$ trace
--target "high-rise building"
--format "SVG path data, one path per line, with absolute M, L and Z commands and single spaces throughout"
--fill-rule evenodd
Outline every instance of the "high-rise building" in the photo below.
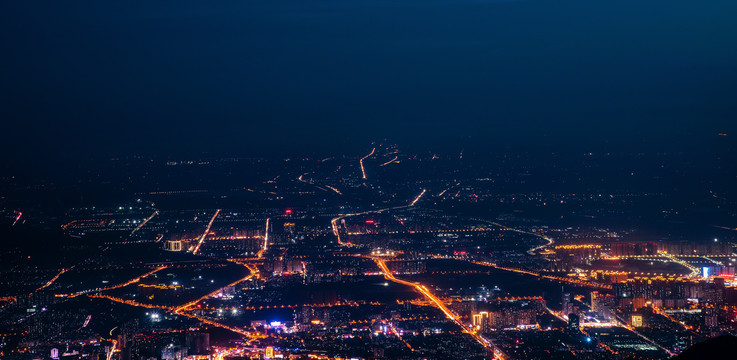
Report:
M 578 315 L 572 313 L 568 315 L 568 322 L 569 330 L 574 332 L 578 332 L 579 331 L 580 323 L 580 319 Z
M 591 310 L 597 313 L 603 318 L 608 321 L 614 317 L 614 310 L 616 306 L 615 301 L 615 297 L 612 295 L 600 293 L 597 291 L 593 291 L 591 294 Z
M 563 292 L 561 299 L 562 307 L 562 314 L 567 314 L 571 313 L 572 306 L 571 301 L 571 294 L 566 292 Z
M 209 354 L 210 348 L 210 334 L 206 332 L 201 332 L 198 331 L 194 332 L 188 332 L 186 335 L 186 346 L 188 350 L 188 354 L 193 354 L 198 355 L 205 354 Z
M 597 311 L 597 307 L 599 299 L 600 296 L 598 291 L 592 291 L 590 295 L 591 299 L 591 309 L 595 312 Z

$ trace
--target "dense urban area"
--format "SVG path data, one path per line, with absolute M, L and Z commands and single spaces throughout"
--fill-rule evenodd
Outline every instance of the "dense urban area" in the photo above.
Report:
M 0 223 L 3 245 L 0 254 L 0 359 L 186 360 L 192 359 L 668 359 L 705 340 L 737 332 L 737 253 L 737 203 L 734 199 L 735 166 L 732 152 L 698 161 L 683 153 L 463 153 L 409 152 L 387 142 L 375 142 L 363 154 L 279 159 L 205 156 L 189 159 L 136 157 L 100 159 L 92 165 L 66 164 L 56 179 L 6 174 L 0 180 Z M 714 141 L 727 141 L 722 133 Z

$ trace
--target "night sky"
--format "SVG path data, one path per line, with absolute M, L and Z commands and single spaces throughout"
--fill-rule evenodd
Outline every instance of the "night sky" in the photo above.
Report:
M 246 0 L 242 1 L 3 1 L 0 5 L 0 75 L 1 159 L 39 160 L 74 156 L 143 154 L 180 156 L 202 153 L 270 154 L 339 151 L 350 154 L 367 149 L 370 141 L 384 138 L 421 147 L 458 146 L 469 142 L 519 148 L 595 147 L 604 144 L 621 147 L 655 144 L 696 148 L 710 145 L 720 131 L 737 138 L 737 1 L 731 0 L 534 0 L 524 1 L 454 0 Z

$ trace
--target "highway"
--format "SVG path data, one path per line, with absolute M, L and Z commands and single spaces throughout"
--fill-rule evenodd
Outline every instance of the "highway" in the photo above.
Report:
M 532 235 L 542 239 L 546 241 L 547 243 L 530 249 L 526 252 L 531 255 L 534 255 L 536 251 L 541 250 L 545 248 L 554 244 L 554 240 L 550 237 L 531 232 L 526 231 L 512 228 L 505 226 L 496 222 L 491 221 L 482 219 L 472 219 L 475 220 L 485 222 L 499 227 L 508 230 L 524 234 Z
M 454 313 L 439 299 L 432 294 L 424 285 L 403 280 L 396 278 L 388 268 L 384 259 L 374 257 L 370 258 L 374 260 L 386 279 L 390 281 L 415 288 L 420 293 L 437 308 L 443 312 L 447 318 L 455 323 L 463 329 L 463 331 L 470 335 L 485 348 L 492 351 L 497 359 L 503 360 L 507 358 L 491 341 L 481 336 L 473 329 L 472 329 L 462 322 L 460 318 Z
M 396 160 L 398 160 L 398 156 L 395 156 L 394 158 L 378 166 L 382 166 L 382 167 L 399 161 Z
M 264 243 L 262 249 L 260 249 L 257 253 L 257 258 L 259 258 L 259 259 L 263 257 L 263 253 L 267 250 L 269 242 L 268 236 L 270 223 L 270 218 L 267 218 L 266 221 L 264 239 Z
M 35 292 L 37 292 L 46 288 L 53 284 L 60 276 L 71 269 L 72 268 L 64 268 L 51 279 L 43 285 L 34 291 Z
M 219 293 L 223 288 L 230 287 L 234 286 L 240 283 L 248 280 L 254 277 L 258 276 L 259 272 L 257 268 L 235 260 L 230 260 L 233 262 L 246 267 L 249 271 L 248 275 L 229 284 L 221 288 L 216 289 L 216 290 L 197 299 L 184 304 L 174 308 L 173 313 L 179 315 L 184 311 L 194 306 L 201 301 L 213 296 Z
M 557 318 L 561 321 L 567 324 L 568 322 L 567 316 L 561 316 L 561 314 L 550 309 L 547 305 L 543 305 L 547 312 Z M 608 346 L 602 343 L 599 343 L 600 346 L 606 350 L 611 353 L 615 353 L 615 351 Z M 589 336 L 589 334 L 584 331 L 580 331 L 586 335 Z M 580 330 L 580 326 L 579 329 Z
M 234 286 L 240 283 L 248 280 L 256 276 L 256 273 L 251 272 L 250 274 L 244 277 L 233 282 L 222 288 L 219 288 L 197 299 L 184 304 L 174 308 L 172 312 L 177 315 L 181 315 L 183 311 L 185 311 L 196 305 L 201 301 L 216 295 L 221 292 L 223 288 L 228 287 Z
M 328 188 L 340 195 L 343 195 L 342 192 L 341 192 L 337 189 L 336 188 L 329 185 L 324 185 Z
M 56 297 L 75 298 L 75 297 L 91 293 L 100 293 L 102 292 L 120 288 L 137 283 L 142 279 L 146 277 L 169 267 L 165 265 L 161 265 L 163 266 L 158 267 L 153 270 L 122 283 L 113 286 L 102 288 L 87 289 L 75 292 L 76 293 L 60 294 L 55 294 Z
M 651 344 L 659 348 L 664 351 L 671 356 L 674 356 L 678 354 L 675 354 L 675 353 L 660 345 L 654 341 L 637 331 L 635 327 L 627 325 L 625 322 L 621 322 L 621 327 L 622 327 L 630 331 Z M 616 318 L 617 321 L 621 321 L 617 316 Z
M 550 280 L 562 282 L 580 286 L 594 288 L 604 290 L 612 290 L 612 286 L 591 282 L 584 281 L 570 278 L 546 275 L 531 271 L 526 270 L 500 266 L 490 262 L 474 261 L 466 259 L 458 259 L 463 261 L 467 261 L 477 265 L 492 267 L 497 269 L 529 275 L 544 278 Z M 453 258 L 452 256 L 447 258 Z
M 87 294 L 87 297 L 91 298 L 100 299 L 105 299 L 116 302 L 124 304 L 131 306 L 146 308 L 151 309 L 160 309 L 170 311 L 174 309 L 168 306 L 148 304 L 138 302 L 108 295 L 100 294 Z
M 309 173 L 306 173 L 301 175 L 296 179 L 299 181 L 303 183 L 311 185 L 316 187 L 324 191 L 328 191 L 325 188 L 321 187 L 310 181 L 304 180 L 303 177 Z M 323 185 L 327 188 L 331 190 L 340 195 L 343 195 L 341 191 L 334 187 L 329 185 Z
M 409 205 L 410 207 L 415 206 L 415 205 L 423 196 L 426 192 L 426 189 L 423 189 L 421 193 L 416 197 L 414 199 Z
M 16 224 L 21 218 L 23 214 L 22 212 L 18 211 L 18 215 L 15 219 L 12 225 L 11 226 L 11 227 L 16 225 Z
M 220 292 L 224 286 L 197 299 L 176 307 L 148 304 L 143 303 L 102 294 L 88 294 L 87 296 L 91 298 L 104 299 L 132 306 L 153 309 L 160 309 L 173 314 L 188 317 L 208 324 L 214 326 L 229 330 L 247 337 L 251 340 L 264 337 L 264 335 L 257 332 L 250 332 L 243 329 L 230 326 L 185 312 L 190 308 L 194 306 L 199 302 Z M 253 277 L 259 276 L 258 269 L 253 266 L 236 261 L 233 261 L 248 268 L 250 273 L 246 276 L 227 285 L 224 287 L 234 286 Z M 131 279 L 128 283 L 134 283 L 136 279 Z
M 446 317 L 455 323 L 471 336 L 486 349 L 491 351 L 496 359 L 503 360 L 508 358 L 491 341 L 485 338 L 463 323 L 458 316 L 451 311 L 441 300 L 436 297 L 422 284 L 409 282 L 395 277 L 386 265 L 385 260 L 375 257 L 369 257 L 374 260 L 386 279 L 401 284 L 412 287 L 423 295 L 427 300 L 444 313 Z M 331 222 L 333 232 L 339 244 L 343 246 L 353 246 L 352 243 L 342 241 L 338 225 L 338 221 L 351 216 L 355 216 L 407 208 L 414 207 L 426 192 L 426 188 L 421 191 L 408 205 L 398 206 L 343 215 L 332 219 Z M 362 172 L 363 170 L 363 164 L 361 160 Z M 375 149 L 367 157 L 372 155 Z
M 459 182 L 447 188 L 442 191 L 438 194 L 436 196 L 438 197 L 442 197 L 445 193 L 451 189 L 460 185 L 461 183 Z
M 608 324 L 612 327 L 616 327 L 623 328 L 633 333 L 644 340 L 653 345 L 659 348 L 667 353 L 671 356 L 675 356 L 676 354 L 658 344 L 635 330 L 635 328 L 627 325 L 616 318 L 615 321 Z M 568 323 L 568 317 L 552 310 L 545 305 L 545 309 L 552 315 L 564 322 Z M 600 343 L 601 346 L 610 352 L 617 353 L 604 343 Z M 588 336 L 590 335 L 582 330 L 581 331 Z M 583 326 L 580 327 L 583 328 Z
M 192 251 L 192 253 L 196 255 L 198 253 L 201 246 L 204 242 L 206 237 L 209 233 L 213 223 L 221 211 L 221 209 L 217 209 L 217 210 L 213 216 L 210 220 L 204 232 L 199 239 L 198 243 L 195 246 Z
M 365 169 L 363 162 L 365 159 L 371 156 L 375 153 L 376 148 L 373 148 L 371 152 L 367 155 L 363 157 L 359 160 L 360 167 L 362 172 L 362 177 L 364 180 L 368 178 L 367 177 Z
M 169 267 L 165 265 L 156 268 L 153 270 L 120 284 L 108 287 L 98 290 L 98 292 L 106 291 L 120 288 L 124 287 L 140 282 L 140 280 L 157 272 L 165 269 Z
M 131 236 L 141 229 L 147 223 L 157 215 L 159 214 L 159 211 L 157 209 L 152 215 L 147 218 L 132 231 L 129 236 Z
M 196 319 L 202 322 L 229 330 L 236 333 L 249 337 L 251 340 L 264 337 L 264 335 L 256 332 L 250 332 L 245 330 L 220 323 L 185 312 L 201 301 L 218 294 L 223 288 L 234 286 L 240 283 L 259 276 L 258 269 L 254 266 L 250 266 L 247 264 L 236 261 L 231 261 L 247 267 L 250 273 L 248 275 L 212 292 L 197 299 L 184 304 L 170 310 L 174 315 L 180 315 Z
M 116 350 L 117 352 L 117 340 L 113 339 L 112 342 L 112 346 L 108 354 L 107 355 L 106 360 L 112 360 L 113 355 Z
M 414 352 L 415 350 L 406 340 L 405 341 L 390 320 L 387 322 L 393 334 L 397 336 L 401 342 L 403 342 L 410 350 Z
M 336 217 L 331 220 L 331 224 L 333 232 L 340 246 L 353 246 L 354 244 L 347 242 L 343 242 L 340 236 L 340 232 L 338 226 L 338 221 L 349 217 L 369 214 L 374 213 L 380 213 L 385 211 L 403 209 L 415 206 L 415 205 L 426 192 L 424 188 L 420 194 L 413 199 L 408 205 L 402 205 L 393 207 L 385 208 L 374 210 L 370 210 L 358 213 L 346 214 Z
M 689 269 L 692 272 L 686 277 L 692 278 L 701 276 L 701 273 L 699 269 L 693 266 L 685 261 L 681 260 L 674 256 L 670 254 L 659 252 L 659 256 L 660 255 L 664 257 Z

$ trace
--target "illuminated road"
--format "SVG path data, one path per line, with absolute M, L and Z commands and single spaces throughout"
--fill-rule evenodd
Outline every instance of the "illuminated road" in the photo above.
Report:
M 621 326 L 621 327 L 625 328 L 638 336 L 651 344 L 664 351 L 671 356 L 673 356 L 677 355 L 666 348 L 660 345 L 654 341 L 637 331 L 635 327 L 627 325 L 623 322 L 622 321 Z M 617 320 L 619 320 L 618 317 Z
M 170 311 L 174 308 L 161 305 L 146 304 L 134 301 L 108 295 L 100 294 L 88 294 L 88 298 L 104 299 L 132 306 L 145 308 L 152 309 L 160 309 Z
M 64 268 L 51 279 L 46 283 L 42 286 L 35 290 L 34 292 L 37 292 L 46 288 L 53 284 L 60 276 L 71 269 L 72 268 Z
M 238 328 L 230 326 L 220 323 L 204 318 L 194 315 L 186 313 L 180 313 L 179 315 L 194 319 L 213 326 L 219 327 L 250 338 L 252 340 L 260 338 L 265 338 L 266 336 L 257 332 L 251 332 Z
M 231 283 L 195 300 L 174 308 L 171 312 L 176 315 L 180 315 L 195 319 L 208 324 L 226 329 L 231 331 L 248 337 L 252 340 L 265 337 L 264 335 L 257 332 L 251 332 L 238 328 L 230 326 L 191 314 L 186 312 L 189 308 L 193 307 L 198 303 L 221 292 L 223 288 L 231 287 L 255 277 L 259 277 L 259 270 L 254 266 L 233 260 L 228 260 L 244 266 L 249 269 L 250 273 L 246 276 Z
M 568 320 L 567 316 L 563 316 L 558 312 L 551 310 L 543 301 L 543 306 L 549 314 L 550 314 L 557 318 L 561 321 L 568 324 Z M 599 342 L 599 345 L 606 350 L 611 353 L 616 353 L 615 351 L 608 346 L 603 343 Z M 590 337 L 589 334 L 579 327 L 579 329 L 585 335 Z
M 297 179 L 297 180 L 306 184 L 312 185 L 324 191 L 328 191 L 326 189 L 320 186 L 319 186 L 312 182 L 303 179 L 304 176 L 308 174 L 309 173 L 307 173 L 300 175 Z M 343 195 L 341 191 L 334 187 L 329 185 L 323 185 L 327 188 L 331 190 L 340 195 Z
M 147 223 L 157 215 L 159 214 L 159 211 L 157 209 L 152 215 L 147 218 L 129 234 L 132 236 L 134 234 L 143 227 Z
M 117 340 L 112 340 L 112 344 L 113 344 L 106 358 L 108 360 L 112 360 L 113 353 L 116 351 L 117 351 Z
M 715 259 L 711 258 L 707 256 L 702 256 L 702 258 L 715 264 L 720 266 L 724 266 L 724 263 Z
M 439 299 L 432 294 L 427 287 L 421 284 L 410 282 L 396 278 L 386 265 L 385 260 L 375 257 L 368 257 L 374 260 L 386 279 L 393 282 L 412 287 L 421 294 L 435 307 L 442 311 L 447 318 L 459 326 L 464 332 L 469 334 L 480 344 L 486 349 L 491 351 L 496 359 L 504 360 L 508 357 L 500 351 L 501 350 L 490 341 L 482 336 L 476 331 L 462 322 L 458 316 L 454 313 Z M 339 244 L 343 246 L 354 246 L 349 242 L 345 242 L 341 239 L 340 232 L 338 225 L 339 221 L 348 217 L 408 208 L 414 207 L 425 194 L 427 190 L 423 189 L 409 204 L 400 206 L 367 211 L 339 216 L 331 220 L 331 225 L 335 236 Z M 373 148 L 372 153 L 361 159 L 361 166 L 364 178 L 366 178 L 365 171 L 363 167 L 363 160 L 373 154 L 375 150 Z
M 86 295 L 91 298 L 104 299 L 132 306 L 153 309 L 160 309 L 178 315 L 194 319 L 210 325 L 226 329 L 239 334 L 252 338 L 262 337 L 262 334 L 249 332 L 245 330 L 233 327 L 200 317 L 180 311 L 181 312 L 176 312 L 178 308 L 174 308 L 165 306 L 146 304 L 105 295 L 91 295 Z
M 633 333 L 641 338 L 672 356 L 675 356 L 676 354 L 661 346 L 652 340 L 643 335 L 635 330 L 635 328 L 627 325 L 619 321 L 619 319 L 615 317 L 615 321 L 608 324 L 612 327 L 616 327 L 623 328 Z M 559 312 L 555 312 L 545 305 L 544 304 L 544 308 L 552 315 L 556 317 L 562 321 L 566 323 L 568 322 L 568 316 L 562 316 Z M 603 343 L 600 343 L 601 346 L 610 352 L 617 353 L 612 349 Z M 591 336 L 582 329 L 580 329 L 582 333 L 586 334 L 587 336 Z
M 693 330 L 693 327 L 688 325 L 685 323 L 676 319 L 662 309 L 656 306 L 652 307 L 653 311 L 663 316 L 675 324 L 676 324 L 682 327 L 686 330 L 690 330 L 689 331 Z
M 436 195 L 439 197 L 443 196 L 446 192 L 455 187 L 459 186 L 461 183 L 459 182 L 447 188 L 442 191 L 438 194 Z
M 680 259 L 670 254 L 659 252 L 659 255 L 666 258 L 687 268 L 692 272 L 686 277 L 692 278 L 701 276 L 701 273 L 699 269 L 693 266 L 687 262 Z
M 85 320 L 82 326 L 82 328 L 84 328 L 88 326 L 91 320 L 92 316 L 93 315 L 88 315 Z
M 413 207 L 426 192 L 424 188 L 421 193 L 416 197 L 414 199 L 410 204 L 374 210 L 370 210 L 362 212 L 342 215 L 332 219 L 331 222 L 333 232 L 340 246 L 354 246 L 354 244 L 347 242 L 343 242 L 341 238 L 339 229 L 338 225 L 338 221 L 350 217 L 354 216 L 365 215 L 375 213 L 380 213 L 385 211 L 403 209 Z
M 376 263 L 387 280 L 415 288 L 419 292 L 437 308 L 443 312 L 447 318 L 455 323 L 463 329 L 463 331 L 470 335 L 485 348 L 490 350 L 494 353 L 495 357 L 502 360 L 506 359 L 506 356 L 489 340 L 483 337 L 462 322 L 458 316 L 449 309 L 446 306 L 441 300 L 436 297 L 423 285 L 403 280 L 396 278 L 386 265 L 386 261 L 380 258 L 371 257 Z
M 88 289 L 80 291 L 74 293 L 64 294 L 56 294 L 55 297 L 70 298 L 74 298 L 81 295 L 92 293 L 100 293 L 102 292 L 120 288 L 136 283 L 138 283 L 141 279 L 153 274 L 161 270 L 168 268 L 168 266 L 160 266 L 160 267 L 120 284 L 104 288 Z
M 8 296 L 4 297 L 0 297 L 0 304 L 0 308 L 1 310 L 4 306 L 14 302 L 18 299 L 17 298 L 12 296 Z
M 378 166 L 382 166 L 382 167 L 399 161 L 396 160 L 398 160 L 398 156 L 395 156 L 394 158 Z
M 737 231 L 737 228 L 733 228 L 722 226 L 716 225 L 712 225 L 712 227 L 718 228 L 726 230 L 735 231 Z
M 353 214 L 350 214 L 346 215 L 334 218 L 331 220 L 331 224 L 333 232 L 337 239 L 337 242 L 342 246 L 351 246 L 354 244 L 349 243 L 345 243 L 341 240 L 340 233 L 337 223 L 340 220 L 344 218 L 352 215 Z
M 415 205 L 422 197 L 426 192 L 426 189 L 423 189 L 421 193 L 411 202 L 409 206 L 411 207 Z
M 21 218 L 23 214 L 22 212 L 18 211 L 18 215 L 15 219 L 12 225 L 10 226 L 15 226 L 16 224 Z
M 573 284 L 578 286 L 594 288 L 604 290 L 612 290 L 612 286 L 579 280 L 570 278 L 546 275 L 531 271 L 500 266 L 493 263 L 488 262 L 474 261 L 466 259 L 459 259 L 457 260 L 467 261 L 477 265 L 492 267 L 501 270 L 529 275 L 544 278 L 550 280 Z M 457 259 L 453 257 L 446 257 L 448 258 Z
M 264 239 L 264 243 L 262 249 L 257 252 L 257 258 L 262 258 L 264 253 L 268 248 L 268 237 L 270 222 L 270 218 L 267 218 L 266 221 Z
M 367 179 L 367 177 L 365 169 L 363 162 L 365 159 L 371 156 L 375 153 L 376 148 L 373 148 L 371 152 L 370 153 L 359 160 L 361 170 L 363 179 Z
M 169 267 L 167 266 L 160 266 L 160 267 L 134 278 L 129 280 L 126 282 L 98 290 L 98 292 L 106 291 L 120 288 L 128 286 L 138 282 L 142 279 L 151 275 L 157 272 L 165 269 Z
M 266 337 L 258 332 L 251 332 L 238 328 L 230 326 L 185 312 L 190 308 L 194 306 L 199 302 L 216 294 L 226 287 L 234 286 L 253 277 L 259 276 L 258 269 L 254 266 L 236 261 L 232 261 L 249 268 L 250 274 L 210 293 L 195 300 L 176 307 L 148 304 L 138 302 L 102 294 L 88 294 L 87 296 L 91 298 L 104 299 L 132 306 L 153 309 L 161 309 L 175 315 L 183 316 L 194 319 L 207 324 L 229 330 L 248 337 L 252 340 Z
M 258 275 L 258 269 L 237 261 L 231 261 L 239 264 L 244 266 L 248 269 L 250 273 L 248 275 L 212 292 L 205 295 L 197 299 L 184 304 L 177 307 L 173 309 L 173 313 L 177 315 L 182 315 L 182 312 L 187 310 L 190 308 L 195 306 L 196 304 L 221 292 L 223 288 L 230 287 L 234 286 L 240 283 L 248 280 Z
M 340 195 L 343 195 L 342 192 L 341 192 L 337 189 L 336 188 L 329 185 L 324 185 L 328 188 Z
M 217 210 L 213 216 L 210 220 L 206 228 L 206 229 L 200 238 L 198 242 L 192 251 L 192 253 L 196 255 L 198 253 L 201 246 L 204 242 L 206 237 L 209 233 L 211 228 L 214 221 L 220 213 L 221 209 L 217 209 Z
M 413 347 L 406 341 L 405 341 L 390 320 L 388 323 L 388 325 L 392 331 L 392 333 L 398 337 L 400 341 L 404 343 L 410 350 L 414 352 L 415 351 Z
M 238 262 L 239 261 L 233 261 L 240 264 L 246 267 L 252 272 L 253 276 L 257 278 L 257 279 L 261 278 L 260 272 L 257 267 L 256 265 Z
M 524 234 L 532 235 L 542 239 L 546 241 L 547 243 L 530 249 L 526 252 L 531 255 L 534 255 L 536 251 L 541 250 L 545 248 L 554 244 L 554 240 L 549 237 L 535 233 L 517 229 L 511 228 L 503 225 L 496 222 L 491 221 L 482 219 L 473 219 L 475 220 L 485 222 L 499 227 L 507 230 L 516 232 Z
M 686 268 L 691 272 L 685 277 L 692 278 L 697 278 L 701 277 L 701 273 L 700 268 L 695 267 L 687 262 L 683 260 L 679 259 L 679 257 L 688 257 L 702 259 L 707 258 L 708 260 L 713 262 L 714 260 L 704 257 L 700 255 L 682 255 L 674 256 L 674 255 L 659 251 L 657 255 L 630 255 L 628 256 L 624 255 L 608 258 L 613 260 L 624 259 L 631 259 L 654 260 L 668 262 L 668 261 L 676 263 Z M 651 275 L 648 272 L 647 275 Z M 644 275 L 646 273 L 641 273 Z
M 167 311 L 177 315 L 183 316 L 197 320 L 210 325 L 226 329 L 231 331 L 248 337 L 252 339 L 265 337 L 261 334 L 256 332 L 251 332 L 238 328 L 230 326 L 181 311 L 177 312 L 177 309 L 169 307 L 157 305 L 146 304 L 105 295 L 88 295 L 90 298 L 105 299 L 131 306 L 140 307 L 151 309 L 159 309 Z

